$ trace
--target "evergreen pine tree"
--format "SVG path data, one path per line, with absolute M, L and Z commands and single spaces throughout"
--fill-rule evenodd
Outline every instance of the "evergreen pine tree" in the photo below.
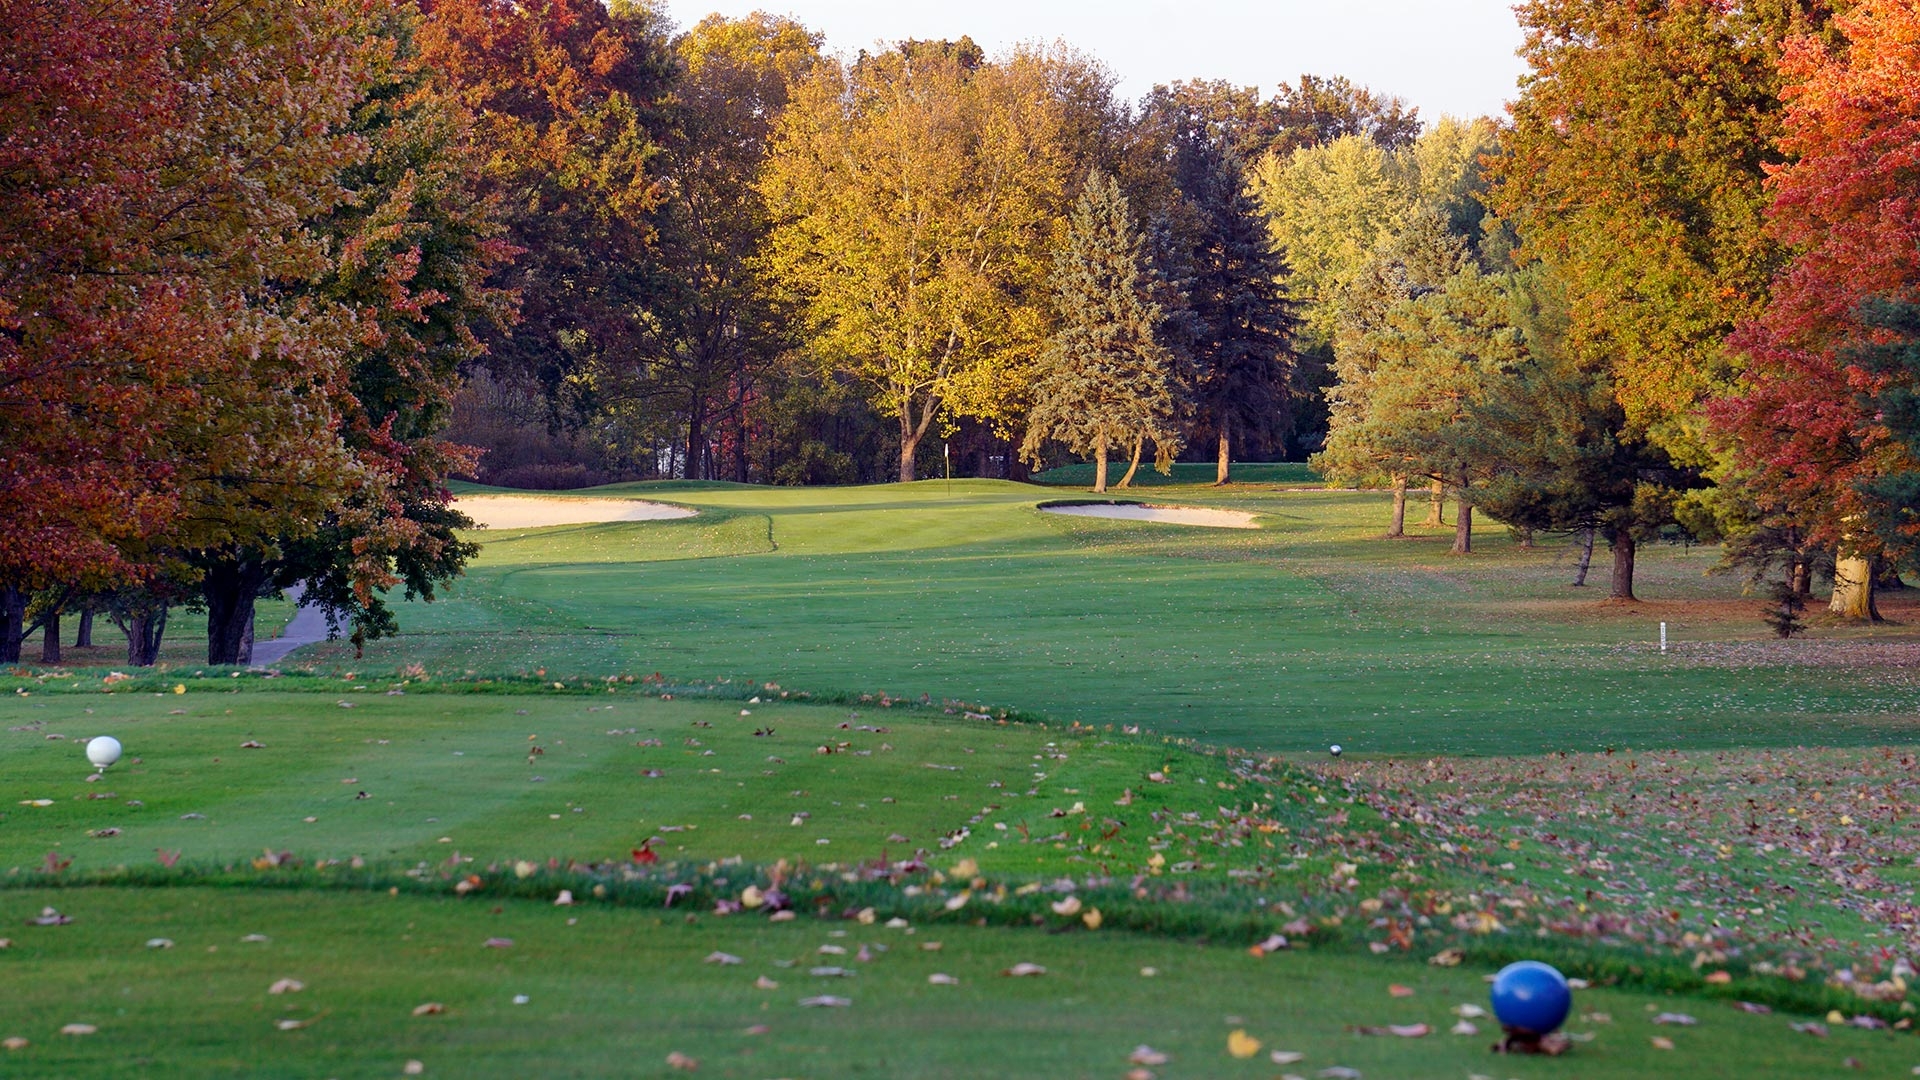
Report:
M 1198 422 L 1212 429 L 1218 441 L 1218 483 L 1228 483 L 1232 441 L 1237 433 L 1245 444 L 1285 425 L 1291 410 L 1288 390 L 1293 363 L 1292 339 L 1297 319 L 1279 287 L 1287 265 L 1273 246 L 1266 216 L 1248 191 L 1243 161 L 1223 140 L 1190 133 L 1175 146 L 1175 180 L 1182 196 L 1176 219 L 1168 223 L 1162 254 L 1170 279 L 1184 300 L 1186 312 L 1173 322 L 1188 367 L 1187 382 Z
M 1165 315 L 1154 297 L 1161 283 L 1145 257 L 1145 239 L 1133 223 L 1128 203 L 1114 178 L 1094 172 L 1071 214 L 1067 244 L 1056 256 L 1049 283 L 1061 322 L 1042 350 L 1022 455 L 1038 465 L 1040 448 L 1050 439 L 1065 443 L 1071 451 L 1095 457 L 1095 492 L 1105 492 L 1109 451 L 1116 446 L 1131 446 L 1136 467 L 1143 442 L 1154 443 L 1157 467 L 1165 473 L 1181 442 L 1177 425 L 1173 357 L 1157 336 Z

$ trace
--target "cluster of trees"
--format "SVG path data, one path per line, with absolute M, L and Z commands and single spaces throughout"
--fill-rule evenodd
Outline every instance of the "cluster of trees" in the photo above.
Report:
M 1406 492 L 1426 487 L 1430 523 L 1456 502 L 1456 551 L 1470 551 L 1476 509 L 1528 536 L 1570 532 L 1612 547 L 1615 596 L 1631 598 L 1635 545 L 1677 530 L 1716 540 L 1759 575 L 1779 573 L 1780 624 L 1790 630 L 1816 573 L 1835 578 L 1837 611 L 1870 617 L 1874 582 L 1913 559 L 1920 477 L 1920 201 L 1920 15 L 1900 0 L 1765 0 L 1530 0 L 1519 7 L 1531 72 L 1506 120 L 1422 122 L 1406 103 L 1339 79 L 1305 76 L 1268 96 L 1220 82 L 1180 82 L 1126 103 L 1100 64 L 1061 45 L 989 56 L 964 37 L 837 57 L 791 18 L 713 16 L 682 32 L 649 0 L 124 0 L 0 0 L 10 51 L 0 70 L 0 662 L 14 661 L 33 625 L 57 656 L 60 615 L 106 613 L 127 631 L 131 662 L 152 662 L 170 608 L 207 611 L 210 663 L 248 660 L 255 599 L 296 583 L 359 638 L 391 632 L 388 590 L 430 598 L 472 557 L 445 485 L 454 474 L 538 487 L 636 475 L 804 484 L 915 477 L 952 445 L 963 471 L 1008 475 L 1067 453 L 1164 465 L 1177 454 L 1242 460 L 1311 449 L 1329 478 L 1393 489 L 1392 535 L 1403 533 Z
M 380 592 L 395 586 L 430 596 L 472 550 L 457 537 L 442 478 L 471 464 L 471 452 L 440 437 L 459 365 L 482 352 L 475 328 L 508 318 L 512 298 L 488 281 L 510 259 L 471 139 L 472 115 L 432 75 L 413 8 L 341 2 L 2 2 L 9 49 L 0 71 L 0 661 L 18 660 L 25 619 L 48 626 L 47 651 L 57 656 L 60 612 L 107 613 L 127 632 L 131 662 L 152 663 L 170 608 L 189 601 L 207 609 L 211 662 L 245 660 L 256 596 L 297 579 L 369 633 L 391 626 Z
M 1476 146 L 1485 175 L 1440 171 L 1350 146 L 1299 182 L 1289 178 L 1313 158 L 1301 154 L 1266 188 L 1284 195 L 1324 175 L 1341 175 L 1329 194 L 1274 206 L 1308 311 L 1307 327 L 1332 343 L 1329 435 L 1317 462 L 1332 478 L 1405 487 L 1414 480 L 1461 500 L 1455 551 L 1469 550 L 1471 510 L 1478 508 L 1528 536 L 1554 531 L 1606 539 L 1614 553 L 1613 596 L 1632 599 L 1635 545 L 1675 531 L 1726 542 L 1730 562 L 1747 567 L 1779 606 L 1768 621 L 1791 634 L 1817 572 L 1832 577 L 1834 613 L 1874 619 L 1873 589 L 1915 562 L 1920 482 L 1915 404 L 1920 310 L 1920 12 L 1901 0 L 1635 3 L 1628 0 L 1531 0 L 1519 7 L 1530 67 L 1506 125 L 1460 136 Z M 1397 496 L 1390 534 L 1400 533 L 1404 503 Z M 1483 212 L 1476 231 L 1461 227 L 1477 205 Z

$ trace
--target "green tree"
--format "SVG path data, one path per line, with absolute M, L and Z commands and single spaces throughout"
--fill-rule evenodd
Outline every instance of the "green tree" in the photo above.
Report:
M 1289 270 L 1274 246 L 1266 216 L 1248 192 L 1244 167 L 1238 155 L 1222 140 L 1195 133 L 1182 138 L 1174 150 L 1175 176 L 1181 198 L 1173 218 L 1162 223 L 1159 256 L 1165 274 L 1183 304 L 1170 321 L 1170 339 L 1185 364 L 1184 384 L 1198 424 L 1211 431 L 1217 442 L 1217 483 L 1230 483 L 1230 459 L 1236 433 L 1244 442 L 1270 438 L 1287 423 L 1292 403 L 1289 391 L 1297 317 L 1280 287 Z
M 1583 585 L 1593 537 L 1605 537 L 1613 554 L 1610 599 L 1633 602 L 1637 545 L 1675 522 L 1676 502 L 1691 480 L 1687 472 L 1674 468 L 1666 453 L 1628 423 L 1605 364 L 1594 364 L 1564 346 L 1569 322 L 1563 288 L 1542 268 L 1536 266 L 1503 282 L 1512 324 L 1521 334 L 1524 352 L 1515 363 L 1490 371 L 1479 395 L 1468 405 L 1456 439 L 1463 455 L 1478 461 L 1486 479 L 1471 495 L 1474 504 L 1495 518 L 1523 530 L 1575 532 L 1587 540 L 1575 585 Z
M 1121 487 L 1131 479 L 1145 441 L 1154 443 L 1157 467 L 1165 473 L 1180 447 L 1172 355 L 1157 338 L 1165 316 L 1155 296 L 1160 286 L 1147 257 L 1145 236 L 1135 226 L 1127 200 L 1112 176 L 1091 173 L 1071 216 L 1066 246 L 1056 255 L 1049 283 L 1061 324 L 1043 348 L 1022 454 L 1038 466 L 1041 448 L 1048 439 L 1064 442 L 1074 453 L 1091 453 L 1095 463 L 1094 492 L 1106 491 L 1109 450 L 1116 446 L 1132 446 L 1132 464 Z
M 1376 375 L 1383 359 L 1380 347 L 1389 312 L 1405 302 L 1436 292 L 1470 265 L 1466 246 L 1437 212 L 1420 213 L 1403 233 L 1382 247 L 1361 273 L 1344 287 L 1338 307 L 1340 315 L 1332 346 L 1334 382 L 1324 390 L 1328 408 L 1328 436 L 1322 449 L 1311 459 L 1317 471 L 1331 483 L 1369 485 L 1386 482 L 1394 492 L 1386 538 L 1404 537 L 1408 480 L 1418 473 L 1391 446 L 1378 441 L 1379 428 L 1368 426 Z M 1440 525 L 1443 491 L 1430 502 L 1428 525 Z
M 729 471 L 744 482 L 747 461 L 745 405 L 769 364 L 787 346 L 784 319 L 754 268 L 772 223 L 756 182 L 766 161 L 771 133 L 786 105 L 791 86 L 805 78 L 819 58 L 820 35 L 789 19 L 758 13 L 738 20 L 712 14 L 673 42 L 676 71 L 669 114 L 673 121 L 658 168 L 669 193 L 652 216 L 657 232 L 646 299 L 621 347 L 598 354 L 577 378 L 590 383 L 601 421 L 629 442 L 645 442 L 660 434 L 681 440 L 686 478 L 711 478 Z M 716 457 L 717 436 L 730 425 L 733 462 Z
M 1509 317 L 1507 301 L 1496 282 L 1468 266 L 1438 289 L 1403 300 L 1388 310 L 1377 328 L 1367 333 L 1365 347 L 1373 357 L 1368 393 L 1356 399 L 1352 420 L 1331 432 L 1322 459 L 1337 462 L 1374 460 L 1382 470 L 1424 477 L 1444 485 L 1459 502 L 1453 553 L 1471 553 L 1473 489 L 1491 474 L 1491 463 L 1474 449 L 1471 412 L 1495 378 L 1524 361 L 1526 344 Z

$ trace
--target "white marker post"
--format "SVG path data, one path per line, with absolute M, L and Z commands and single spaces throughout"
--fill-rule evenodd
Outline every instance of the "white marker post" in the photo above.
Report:
M 1668 642 L 1667 623 L 1663 621 L 1659 624 L 1660 649 L 1663 653 L 1668 651 Z

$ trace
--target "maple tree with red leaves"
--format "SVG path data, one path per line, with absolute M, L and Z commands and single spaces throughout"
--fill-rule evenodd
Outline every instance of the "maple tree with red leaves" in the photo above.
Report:
M 1731 339 L 1750 359 L 1744 387 L 1711 410 L 1739 463 L 1738 480 L 1764 511 L 1797 525 L 1807 544 L 1839 550 L 1833 612 L 1873 619 L 1874 560 L 1885 555 L 1885 540 L 1866 525 L 1875 511 L 1867 490 L 1881 475 L 1914 467 L 1911 451 L 1889 433 L 1878 401 L 1896 375 L 1884 366 L 1862 364 L 1860 350 L 1886 343 L 1888 330 L 1864 315 L 1870 303 L 1920 300 L 1920 48 L 1920 11 L 1901 0 L 1864 0 L 1833 21 L 1845 43 L 1837 48 L 1805 34 L 1789 40 L 1784 57 L 1787 109 L 1782 146 L 1795 160 L 1772 175 L 1771 228 L 1797 255 L 1775 281 L 1767 307 Z
M 161 3 L 77 6 L 21 0 L 0 0 L 0 24 L 7 26 L 9 62 L 0 67 L 0 662 L 16 662 L 26 593 L 57 581 L 107 582 L 135 572 L 116 544 L 151 531 L 179 508 L 168 465 L 157 459 L 169 417 L 193 404 L 195 380 L 211 371 L 215 357 L 189 281 L 132 273 L 150 258 L 140 238 L 148 207 L 160 190 L 167 117 L 175 88 L 165 75 L 171 36 Z

